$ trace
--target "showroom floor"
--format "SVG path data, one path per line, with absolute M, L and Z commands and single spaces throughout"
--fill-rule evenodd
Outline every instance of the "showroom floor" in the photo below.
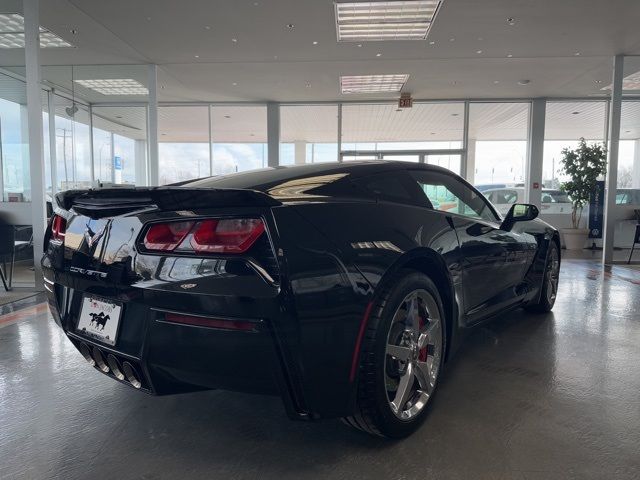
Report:
M 335 421 L 301 423 L 288 420 L 278 399 L 216 391 L 169 397 L 150 397 L 116 383 L 90 368 L 49 317 L 45 305 L 32 298 L 14 313 L 6 305 L 0 313 L 0 479 L 163 478 L 251 478 L 412 479 L 416 478 L 477 479 L 563 479 L 640 478 L 640 347 L 640 272 L 617 266 L 605 271 L 593 261 L 569 259 L 562 266 L 560 295 L 553 314 L 538 316 L 517 310 L 475 331 L 446 370 L 425 425 L 410 439 L 394 442 L 365 436 Z

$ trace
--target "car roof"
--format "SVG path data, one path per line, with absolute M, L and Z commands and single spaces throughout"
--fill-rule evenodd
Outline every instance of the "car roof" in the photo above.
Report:
M 218 176 L 207 177 L 179 184 L 184 187 L 239 188 L 262 190 L 272 185 L 304 178 L 328 175 L 348 174 L 354 177 L 366 176 L 386 172 L 413 169 L 447 173 L 452 174 L 450 170 L 438 166 L 413 162 L 386 160 L 369 160 L 365 161 L 332 162 L 298 165 L 270 167 Z

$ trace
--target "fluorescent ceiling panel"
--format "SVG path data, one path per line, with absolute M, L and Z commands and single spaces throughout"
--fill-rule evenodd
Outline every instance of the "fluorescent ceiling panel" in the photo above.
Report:
M 351 42 L 397 40 L 425 40 L 440 5 L 441 0 L 408 0 L 406 1 L 391 1 L 335 3 L 336 26 L 338 41 Z
M 342 94 L 371 93 L 397 93 L 401 91 L 408 79 L 409 74 L 394 74 L 388 75 L 341 76 L 340 81 Z
M 0 48 L 10 49 L 13 48 L 25 48 L 25 40 L 24 19 L 22 15 L 14 13 L 2 13 L 0 16 Z M 73 47 L 73 45 L 47 29 L 40 27 L 40 48 Z
M 623 90 L 640 90 L 640 70 L 624 78 L 623 79 L 622 86 Z M 612 86 L 611 84 L 601 89 L 604 90 L 611 90 Z
M 139 82 L 133 79 L 78 79 L 74 81 L 83 87 L 93 90 L 103 95 L 148 95 L 148 89 Z

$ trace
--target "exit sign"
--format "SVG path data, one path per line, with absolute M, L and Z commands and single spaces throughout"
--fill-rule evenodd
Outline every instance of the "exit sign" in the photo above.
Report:
M 410 94 L 403 94 L 400 98 L 398 103 L 398 107 L 401 108 L 412 108 L 413 102 L 413 100 Z

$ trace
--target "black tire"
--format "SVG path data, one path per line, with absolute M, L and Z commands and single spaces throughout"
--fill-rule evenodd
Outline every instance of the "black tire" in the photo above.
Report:
M 550 241 L 549 250 L 547 256 L 547 261 L 541 287 L 540 296 L 537 302 L 525 306 L 526 310 L 537 313 L 547 313 L 551 311 L 555 303 L 557 296 L 557 292 L 559 281 L 559 277 L 560 255 L 558 247 L 555 241 Z
M 400 270 L 387 285 L 374 302 L 361 347 L 357 392 L 357 402 L 355 414 L 342 420 L 347 424 L 371 434 L 391 438 L 402 438 L 411 434 L 423 423 L 437 387 L 437 382 L 443 365 L 446 342 L 446 321 L 441 299 L 435 284 L 425 275 L 414 270 Z M 386 348 L 396 346 L 401 346 L 409 329 L 406 325 L 410 316 L 418 319 L 420 326 L 417 331 L 431 332 L 424 334 L 426 345 L 419 351 L 420 345 L 415 342 L 412 359 L 402 362 L 388 352 Z M 397 370 L 398 380 L 396 395 L 400 390 L 403 376 L 408 375 L 416 392 L 407 402 L 401 394 L 400 407 L 394 414 L 389 393 L 389 370 L 395 366 L 404 367 L 404 374 Z M 425 366 L 431 357 L 431 368 L 427 377 L 423 368 L 415 374 L 415 380 L 408 369 L 408 363 L 415 362 L 414 373 L 418 364 Z M 400 419 L 405 405 L 417 410 L 411 418 Z M 410 310 L 409 304 L 424 306 L 430 295 L 429 308 Z M 395 341 L 391 340 L 392 326 L 401 328 L 401 334 L 393 333 L 393 338 L 402 338 Z M 404 312 L 408 312 L 403 323 L 397 320 Z M 429 388 L 422 388 L 424 378 L 429 380 Z M 420 403 L 420 395 L 429 397 Z M 418 315 L 411 315 L 408 311 L 417 311 Z M 437 308 L 438 322 L 431 319 L 436 317 Z M 415 298 L 415 303 L 406 299 Z

